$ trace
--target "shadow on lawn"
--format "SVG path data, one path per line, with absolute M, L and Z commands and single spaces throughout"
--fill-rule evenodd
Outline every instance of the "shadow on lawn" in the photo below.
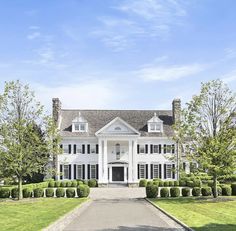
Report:
M 200 227 L 190 227 L 196 231 L 236 231 L 236 224 L 221 224 L 211 223 L 204 226 Z
M 106 231 L 110 230 L 110 231 L 114 230 L 127 231 L 145 231 L 150 230 L 150 231 L 154 230 L 159 231 L 183 231 L 186 229 L 182 228 L 169 228 L 153 226 L 149 226 L 141 225 L 142 226 L 130 227 L 124 226 L 120 226 L 114 229 L 104 229 L 101 231 Z

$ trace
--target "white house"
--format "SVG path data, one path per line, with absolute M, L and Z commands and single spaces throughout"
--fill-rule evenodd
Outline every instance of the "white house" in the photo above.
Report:
M 63 179 L 98 179 L 99 186 L 105 186 L 110 183 L 124 183 L 130 186 L 137 185 L 138 181 L 143 178 L 150 179 L 156 178 L 167 179 L 177 179 L 177 172 L 172 170 L 177 168 L 178 159 L 177 146 L 173 139 L 173 132 L 172 125 L 179 117 L 179 112 L 181 108 L 181 101 L 178 99 L 173 100 L 172 106 L 172 110 L 87 110 L 61 109 L 61 103 L 58 98 L 53 98 L 53 116 L 60 130 L 62 138 L 62 144 L 63 154 L 58 155 L 57 160 L 57 164 L 58 172 L 62 172 L 58 178 Z

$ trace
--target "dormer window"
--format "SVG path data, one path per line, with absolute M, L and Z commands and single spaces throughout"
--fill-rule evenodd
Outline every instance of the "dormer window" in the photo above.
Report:
M 72 122 L 72 132 L 87 132 L 88 128 L 88 125 L 87 120 L 86 120 L 82 117 L 80 113 L 79 112 L 79 116 L 75 118 Z
M 163 121 L 159 119 L 157 115 L 156 114 L 155 112 L 154 115 L 147 123 L 148 125 L 148 132 L 163 132 Z

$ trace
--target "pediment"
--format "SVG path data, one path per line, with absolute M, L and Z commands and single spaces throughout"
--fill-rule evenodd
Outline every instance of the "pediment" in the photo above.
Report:
M 120 118 L 118 117 L 116 117 L 116 118 L 107 124 L 105 126 L 95 133 L 97 135 L 140 135 L 140 133 L 134 128 L 126 122 Z

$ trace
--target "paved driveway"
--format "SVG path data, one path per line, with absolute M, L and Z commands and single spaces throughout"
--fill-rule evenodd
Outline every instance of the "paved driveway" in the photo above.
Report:
M 70 224 L 63 230 L 73 230 L 125 230 L 129 231 L 140 230 L 166 230 L 164 231 L 185 230 L 174 221 L 155 208 L 150 204 L 143 199 L 144 195 L 144 189 L 137 188 L 135 189 L 130 188 L 112 189 L 109 188 L 105 189 L 102 188 L 98 189 L 93 189 L 91 193 L 91 197 L 93 198 L 93 201 L 87 209 L 83 212 Z

